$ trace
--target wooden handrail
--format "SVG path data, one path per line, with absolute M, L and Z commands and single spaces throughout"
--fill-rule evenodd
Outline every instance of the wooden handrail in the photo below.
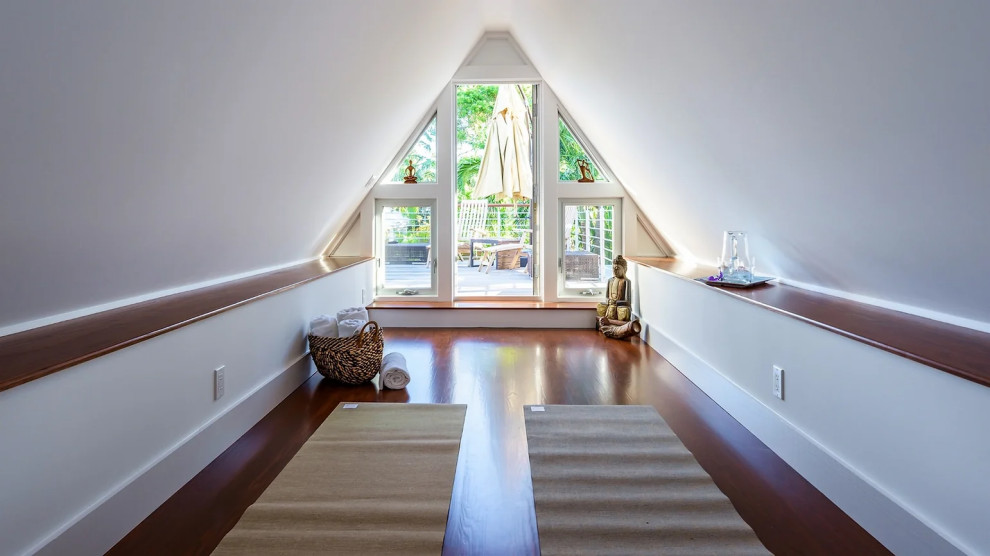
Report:
M 242 279 L 159 298 L 18 333 L 0 337 L 0 391 L 14 387 L 246 304 L 291 289 L 341 270 L 373 259 L 369 257 L 329 257 L 288 268 Z
M 708 286 L 693 279 L 711 275 L 715 269 L 676 259 L 632 256 L 626 258 L 638 264 L 693 281 L 699 287 L 710 288 L 714 293 L 727 295 L 768 309 L 928 366 L 986 386 L 990 386 L 990 334 L 938 321 L 781 284 L 771 283 L 748 289 L 729 289 Z

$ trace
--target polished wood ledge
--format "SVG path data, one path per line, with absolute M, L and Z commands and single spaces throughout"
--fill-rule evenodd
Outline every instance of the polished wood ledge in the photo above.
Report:
M 0 391 L 14 387 L 235 308 L 319 279 L 335 272 L 371 260 L 371 257 L 330 257 L 271 272 L 159 298 L 6 336 L 0 338 Z
M 921 317 L 806 290 L 784 284 L 770 283 L 748 289 L 733 289 L 713 287 L 693 281 L 699 287 L 709 288 L 714 292 L 749 302 L 866 344 L 986 386 L 990 386 L 990 334 Z M 675 259 L 640 257 L 628 257 L 629 261 L 689 280 L 711 275 L 715 269 Z
M 475 310 L 480 309 L 503 310 L 536 309 L 559 310 L 594 310 L 597 306 L 597 302 L 547 302 L 520 300 L 484 300 L 443 302 L 439 301 L 412 300 L 408 301 L 376 301 L 367 306 L 368 309 L 468 309 Z

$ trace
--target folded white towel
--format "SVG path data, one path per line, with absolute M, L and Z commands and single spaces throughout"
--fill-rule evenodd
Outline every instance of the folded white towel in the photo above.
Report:
M 410 377 L 408 371 L 405 357 L 400 352 L 392 352 L 383 356 L 382 369 L 380 375 L 380 386 L 385 388 L 394 389 L 401 389 L 406 387 L 410 381 Z
M 363 326 L 367 323 L 367 320 L 353 319 L 346 319 L 338 322 L 338 330 L 339 332 L 338 337 L 344 338 L 352 336 L 359 332 Z
M 345 320 L 352 319 L 362 320 L 366 322 L 370 319 L 367 310 L 363 307 L 351 307 L 338 311 L 336 317 L 338 322 Z

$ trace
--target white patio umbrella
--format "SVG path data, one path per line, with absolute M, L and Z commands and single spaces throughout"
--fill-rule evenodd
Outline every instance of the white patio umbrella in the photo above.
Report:
M 531 115 L 518 87 L 513 85 L 500 85 L 497 95 L 492 117 L 489 123 L 485 152 L 480 165 L 477 183 L 471 195 L 476 199 L 485 198 L 494 194 L 500 199 L 510 198 L 521 199 L 532 198 L 533 182 L 530 148 L 531 128 Z

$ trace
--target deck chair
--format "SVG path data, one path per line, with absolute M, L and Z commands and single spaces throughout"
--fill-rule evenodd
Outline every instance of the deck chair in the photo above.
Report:
M 470 248 L 470 239 L 474 238 L 483 237 L 487 219 L 488 207 L 487 200 L 467 200 L 461 201 L 457 213 L 456 227 L 457 239 L 457 261 L 464 260 L 464 256 L 469 254 Z
M 489 273 L 493 265 L 500 269 L 507 270 L 519 268 L 521 255 L 524 249 L 532 249 L 531 245 L 525 243 L 526 237 L 530 230 L 518 230 L 520 233 L 518 240 L 482 248 L 483 255 L 477 271 L 481 272 L 484 268 L 486 274 Z

